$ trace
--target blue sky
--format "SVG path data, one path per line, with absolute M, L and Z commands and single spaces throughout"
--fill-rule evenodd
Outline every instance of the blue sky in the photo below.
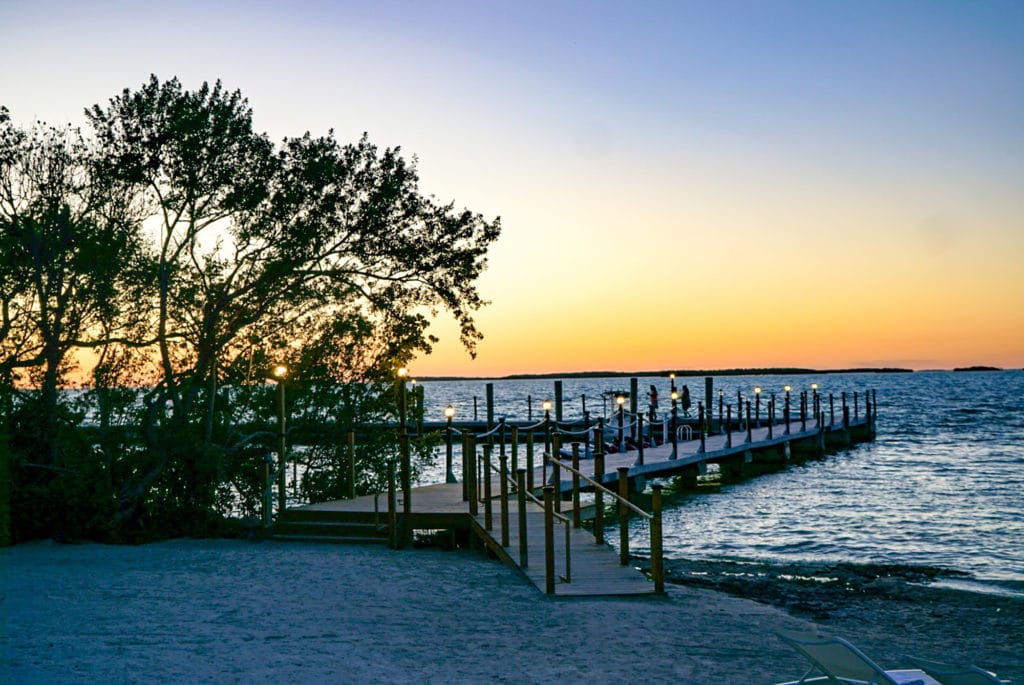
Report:
M 0 100 L 17 120 L 79 121 L 82 108 L 139 85 L 152 73 L 193 86 L 218 77 L 250 98 L 258 126 L 276 138 L 332 128 L 343 141 L 367 131 L 372 141 L 418 156 L 424 189 L 490 216 L 501 215 L 505 229 L 480 287 L 493 304 L 478 317 L 486 337 L 476 363 L 459 351 L 450 321 L 436 324 L 445 341 L 422 367 L 441 374 L 603 368 L 890 364 L 924 367 L 977 363 L 1024 364 L 1024 2 L 493 3 L 437 2 L 290 3 L 135 3 L 1 2 L 0 23 Z M 581 355 L 579 331 L 613 329 L 626 312 L 646 324 L 638 331 L 589 341 Z M 747 300 L 761 303 L 756 310 L 736 315 Z

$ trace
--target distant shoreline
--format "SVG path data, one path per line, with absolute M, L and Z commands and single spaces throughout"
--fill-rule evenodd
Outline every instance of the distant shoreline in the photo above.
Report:
M 823 369 L 772 367 L 770 368 L 743 368 L 708 370 L 667 370 L 621 371 L 558 372 L 531 374 L 527 373 L 498 376 L 421 376 L 418 380 L 425 381 L 499 380 L 530 380 L 623 377 L 667 377 L 673 373 L 678 377 L 757 375 L 828 374 L 871 373 L 914 373 L 912 369 L 899 368 L 873 367 L 838 369 Z

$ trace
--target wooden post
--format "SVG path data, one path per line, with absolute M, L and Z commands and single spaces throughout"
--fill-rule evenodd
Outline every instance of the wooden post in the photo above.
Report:
M 514 425 L 511 428 L 511 472 L 518 472 L 519 467 L 518 458 L 519 434 L 519 430 L 518 426 Z
M 388 511 L 388 520 L 389 546 L 393 549 L 397 549 L 399 545 L 399 539 L 397 527 L 397 502 L 395 464 L 393 460 L 389 459 L 387 463 L 388 495 L 387 493 Z
M 638 404 L 638 378 L 634 377 L 630 379 L 630 410 L 631 414 L 636 415 L 639 409 Z
M 853 404 L 854 418 L 856 421 L 859 417 L 859 411 L 858 392 L 854 390 L 853 397 Z
M 726 425 L 727 427 L 726 432 L 726 440 L 725 447 L 728 448 L 732 447 L 731 412 L 731 404 L 726 404 Z
M 746 442 L 748 443 L 752 442 L 752 435 L 751 412 L 751 404 L 748 399 L 746 402 L 746 423 L 747 427 Z
M 704 403 L 709 409 L 713 407 L 713 377 L 707 376 L 705 378 L 705 392 Z M 710 432 L 711 426 L 711 421 L 710 410 L 707 419 L 707 425 L 704 426 L 704 432 Z
M 410 526 L 411 514 L 411 472 L 409 452 L 409 436 L 403 432 L 400 441 L 402 460 L 402 484 L 401 482 L 403 500 L 402 503 L 402 520 L 400 545 L 404 546 L 412 543 L 412 530 Z
M 554 594 L 555 588 L 554 530 L 553 499 L 554 489 L 549 485 L 544 485 L 543 489 L 545 540 L 545 590 L 547 594 Z
M 705 414 L 704 405 L 698 401 L 698 423 L 699 421 L 698 429 L 700 440 L 700 445 L 699 452 L 704 454 L 706 446 L 705 443 L 704 418 Z
M 520 467 L 517 471 L 517 485 L 518 527 L 520 567 L 524 569 L 528 568 L 528 550 L 526 504 L 526 470 Z
M 829 424 L 831 428 L 835 423 L 835 416 L 834 399 L 834 395 L 830 392 L 829 396 L 830 410 L 830 422 Z
M 774 415 L 775 407 L 775 398 L 773 393 L 770 398 L 768 404 L 768 439 L 772 439 L 773 437 L 775 413 Z
M 467 486 L 467 492 L 470 510 L 470 514 L 475 517 L 479 512 L 479 504 L 477 494 L 477 484 L 476 445 L 476 437 L 470 433 L 467 437 L 467 443 L 468 451 L 463 453 L 463 457 L 466 462 L 467 476 L 466 480 Z
M 807 398 L 806 391 L 802 391 L 801 396 L 801 404 L 800 408 L 801 414 L 801 432 L 806 431 Z
M 577 472 L 580 467 L 579 443 L 575 442 L 572 445 L 572 466 L 574 470 L 572 474 L 572 495 L 573 517 L 573 525 L 576 529 L 581 527 L 580 494 L 580 477 Z
M 844 404 L 842 408 L 843 412 L 843 439 L 845 444 L 849 444 L 851 442 L 849 429 L 850 421 L 849 422 L 850 416 L 849 407 Z
M 551 483 L 555 489 L 555 498 L 554 503 L 555 511 L 561 513 L 561 469 L 559 464 L 561 445 L 561 434 L 555 433 L 552 437 L 552 447 L 551 460 L 552 472 Z
M 348 474 L 349 472 L 348 493 L 348 499 L 355 499 L 355 482 L 356 478 L 355 457 L 355 435 L 354 431 L 348 431 L 347 436 Z
M 264 476 L 263 483 L 264 491 L 262 499 L 262 520 L 264 528 L 272 525 L 272 512 L 273 504 L 272 500 L 273 478 L 273 469 L 274 458 L 272 452 L 268 451 L 264 454 Z M 7 464 L 0 464 L 0 468 L 4 468 Z M 7 458 L 4 455 L 0 460 Z
M 277 480 L 278 484 L 278 512 L 279 518 L 283 516 L 286 508 L 286 431 L 285 391 L 283 379 L 278 379 L 276 391 L 277 408 L 278 466 Z
M 561 422 L 563 419 L 563 387 L 562 380 L 554 380 L 554 398 L 555 418 L 556 422 Z
M 502 453 L 499 457 L 500 481 L 500 514 L 501 536 L 501 543 L 503 547 L 509 546 L 509 497 L 507 475 L 508 457 Z
M 468 484 L 470 477 L 468 468 L 469 440 L 469 433 L 462 433 L 461 469 L 462 473 L 462 497 L 463 501 L 468 501 Z
M 486 402 L 486 416 L 487 430 L 489 431 L 493 427 L 494 415 L 494 384 L 489 382 L 485 384 Z
M 619 502 L 619 509 L 620 539 L 620 565 L 627 565 L 629 561 L 629 539 L 628 535 L 629 521 L 629 509 L 624 502 Z M 620 497 L 625 500 L 629 500 L 629 486 L 628 477 L 629 467 L 623 466 L 617 468 L 618 476 L 618 489 Z
M 595 540 L 597 544 L 604 544 L 604 523 L 603 492 L 600 488 L 595 488 L 595 508 L 594 531 Z M 595 428 L 594 481 L 603 485 L 603 481 L 605 466 L 605 460 L 603 440 L 595 433 L 601 429 Z
M 535 467 L 534 460 L 534 435 L 532 430 L 527 432 L 526 439 L 526 469 L 528 477 L 528 489 L 532 492 L 535 486 L 534 481 L 534 471 Z
M 650 528 L 651 570 L 655 586 L 655 593 L 664 594 L 664 575 L 662 541 L 662 485 L 655 483 L 652 487 L 652 517 Z
M 784 419 L 785 425 L 784 432 L 785 436 L 790 434 L 790 392 L 787 390 L 786 392 L 784 410 Z
M 636 463 L 639 465 L 644 465 L 644 451 L 643 428 L 643 415 L 641 411 L 635 414 L 636 418 L 637 432 L 638 458 Z
M 485 529 L 490 532 L 493 528 L 493 517 L 491 475 L 492 473 L 491 450 L 485 445 L 484 452 L 482 481 L 484 496 L 484 507 Z

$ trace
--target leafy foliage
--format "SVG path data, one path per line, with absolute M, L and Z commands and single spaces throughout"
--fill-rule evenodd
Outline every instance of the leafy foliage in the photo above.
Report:
M 309 497 L 335 496 L 350 477 L 337 469 L 341 433 L 361 424 L 394 420 L 393 368 L 419 353 L 429 353 L 433 341 L 426 333 L 429 317 L 443 307 L 460 321 L 462 343 L 472 355 L 480 338 L 472 314 L 484 303 L 475 287 L 500 224 L 419 193 L 417 169 L 395 149 L 377 149 L 365 136 L 354 144 L 340 144 L 332 134 L 289 138 L 276 145 L 254 129 L 248 101 L 217 83 L 189 91 L 176 79 L 162 81 L 154 76 L 137 91 L 128 90 L 86 111 L 93 136 L 41 127 L 25 132 L 12 126 L 0 112 L 0 220 L 5 222 L 0 244 L 0 381 L 17 369 L 41 369 L 42 398 L 56 408 L 58 384 L 66 377 L 71 350 L 88 345 L 98 353 L 90 396 L 97 410 L 90 448 L 117 502 L 111 530 L 132 531 L 155 527 L 165 533 L 204 532 L 226 511 L 253 513 L 262 497 L 264 456 L 272 446 L 273 403 L 264 379 L 273 363 L 289 365 L 289 413 L 301 423 L 332 425 L 334 433 L 320 435 L 305 454 L 311 469 L 305 485 Z M 396 448 L 390 430 L 361 440 L 358 490 L 378 488 L 385 460 Z M 38 438 L 56 434 L 57 409 Z

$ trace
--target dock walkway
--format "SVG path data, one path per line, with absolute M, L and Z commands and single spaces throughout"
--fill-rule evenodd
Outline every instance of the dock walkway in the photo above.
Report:
M 386 541 L 389 527 L 394 545 L 396 529 L 411 535 L 412 530 L 467 530 L 501 560 L 517 568 L 542 591 L 550 591 L 548 573 L 552 565 L 547 556 L 544 507 L 529 499 L 525 505 L 526 537 L 525 556 L 520 546 L 520 506 L 514 493 L 501 503 L 501 479 L 488 448 L 481 469 L 493 474 L 489 483 L 477 482 L 468 488 L 462 483 L 428 485 L 411 488 L 408 510 L 398 491 L 393 511 L 389 511 L 387 493 L 286 509 L 276 528 L 295 534 L 295 528 L 358 525 L 376 532 L 378 541 Z M 621 473 L 628 479 L 628 492 L 643 491 L 646 480 L 681 476 L 684 483 L 706 472 L 708 464 L 718 464 L 724 479 L 744 477 L 775 468 L 803 455 L 823 455 L 827 450 L 874 438 L 874 420 L 870 413 L 865 417 L 821 424 L 812 419 L 745 430 L 735 430 L 726 435 L 710 435 L 693 439 L 676 443 L 675 453 L 670 443 L 644 449 L 642 460 L 637 450 L 603 455 L 604 473 L 594 473 L 600 461 L 581 457 L 578 471 L 598 481 L 612 492 L 618 491 Z M 556 520 L 553 527 L 554 591 L 555 596 L 655 595 L 655 584 L 639 570 L 622 562 L 622 555 L 586 529 Z M 572 520 L 572 500 L 566 496 L 577 490 L 593 489 L 583 479 L 573 479 L 566 470 L 546 463 L 533 468 L 532 491 L 545 484 L 553 486 L 565 519 Z M 652 537 L 651 550 L 657 547 L 660 564 L 660 516 L 657 512 L 658 541 Z M 519 465 L 514 457 L 508 463 L 511 475 Z M 559 458 L 563 464 L 571 463 L 564 453 Z M 473 447 L 470 463 L 479 458 Z M 507 507 L 507 516 L 499 512 Z

